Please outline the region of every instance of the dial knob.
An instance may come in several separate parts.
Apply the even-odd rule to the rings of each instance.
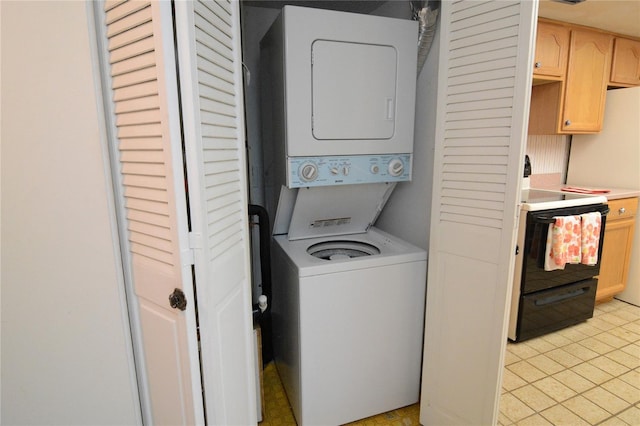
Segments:
[[[318,169],[316,164],[311,162],[307,162],[302,164],[299,168],[298,173],[301,179],[306,182],[310,182],[316,179],[318,175]]]
[[[396,177],[400,176],[403,174],[404,170],[404,164],[401,159],[397,158],[393,158],[388,164],[388,171],[391,176]]]

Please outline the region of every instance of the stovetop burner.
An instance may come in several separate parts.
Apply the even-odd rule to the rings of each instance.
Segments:
[[[530,211],[552,209],[576,206],[607,203],[607,198],[601,195],[581,194],[558,191],[533,189],[526,189],[521,192],[522,209]]]

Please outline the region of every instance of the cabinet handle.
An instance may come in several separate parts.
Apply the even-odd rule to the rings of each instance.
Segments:
[[[623,207],[622,206],[619,210],[619,214],[624,214],[626,211],[627,210]]]
[[[571,121],[570,120],[566,120],[565,122],[565,126],[569,126],[571,125]]]
[[[541,62],[536,62],[534,66],[536,67],[534,68],[541,68],[542,65]]]

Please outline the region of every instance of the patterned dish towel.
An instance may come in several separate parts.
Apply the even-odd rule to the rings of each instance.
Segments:
[[[545,262],[544,267],[545,271],[550,271],[558,269],[563,269],[567,263],[571,263],[576,264],[581,262],[581,216],[573,215],[575,216],[564,216],[554,217],[555,223],[549,225],[545,254]]]
[[[593,266],[597,263],[598,257],[599,241],[601,225],[601,212],[592,212],[580,215],[581,221],[581,263],[587,265]]]

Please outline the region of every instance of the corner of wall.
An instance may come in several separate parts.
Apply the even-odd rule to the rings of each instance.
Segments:
[[[434,157],[437,94],[438,84],[438,65],[440,33],[440,22],[438,22],[432,45],[423,68],[418,76],[415,115],[414,151],[412,173],[412,181],[399,184],[385,207],[376,224],[379,228],[426,250],[429,248]]]

